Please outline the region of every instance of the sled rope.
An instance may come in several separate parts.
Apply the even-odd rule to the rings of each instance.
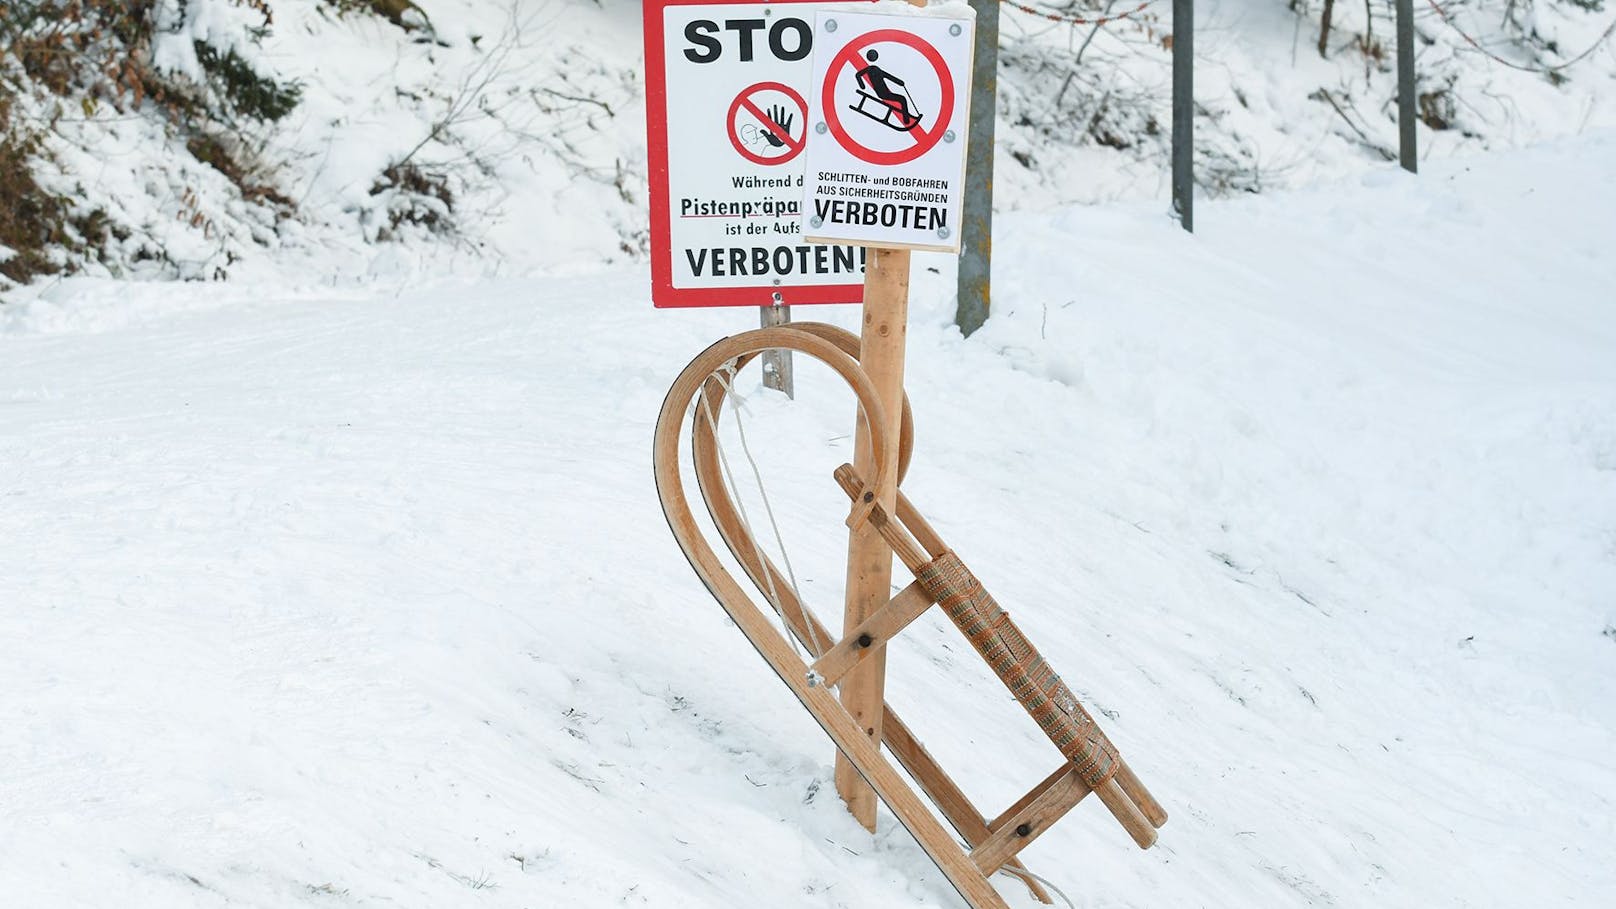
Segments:
[[[759,466],[749,447],[745,433],[739,396],[733,390],[735,368],[732,363],[711,375],[722,387],[735,415],[735,422],[742,450],[751,468],[762,502],[785,566],[792,591],[800,604],[802,597],[784,540],[769,499]],[[755,553],[761,560],[762,556],[742,499],[739,495],[732,468],[722,446],[717,444],[716,449],[722,467],[729,496],[734,501]],[[800,643],[791,631],[775,584],[773,572],[765,572],[766,597],[780,621],[784,635],[801,654]],[[713,415],[709,398],[703,394],[700,400],[704,416],[716,437],[717,423]],[[809,650],[816,656],[825,650],[816,629],[810,628]]]
[[[1069,909],[1077,909],[1073,900],[1047,878],[1026,870],[1008,865],[1000,869],[1001,873],[1009,874],[1026,882],[1031,881],[1046,887],[1061,899]]]

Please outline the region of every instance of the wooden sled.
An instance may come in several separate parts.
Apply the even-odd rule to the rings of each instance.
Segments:
[[[1091,718],[1015,626],[900,492],[895,516],[886,514],[875,491],[902,479],[912,453],[913,423],[906,398],[897,440],[888,436],[876,391],[856,361],[859,339],[841,329],[812,322],[762,329],[724,339],[697,356],[673,383],[659,416],[654,443],[654,467],[658,491],[669,526],[698,576],[767,662],[973,909],[1009,909],[988,878],[1004,867],[1025,872],[1016,855],[1093,791],[1142,849],[1152,845],[1167,816]],[[872,524],[917,579],[859,625],[834,636],[800,602],[787,579],[757,545],[724,484],[716,434],[732,376],[765,350],[791,349],[823,361],[851,386],[864,414],[876,464],[885,464],[888,446],[898,444],[897,475],[861,478],[846,464],[835,471],[836,480],[855,503],[848,524]],[[1067,759],[1016,803],[990,820],[976,808],[888,704],[883,706],[882,742],[970,848],[963,849],[832,692],[836,682],[939,601]],[[801,647],[814,657],[811,665],[798,655],[771,614],[758,606],[721,562],[699,528],[685,492],[679,461],[681,428],[694,403],[691,444],[697,486],[726,546],[758,589],[771,592],[780,615]],[[1022,877],[1035,897],[1048,904],[1050,898],[1032,877]]]
[[[848,108],[866,117],[881,123],[889,128],[900,131],[913,131],[923,119],[918,115],[911,117],[904,111],[890,102],[870,93],[858,90],[859,100]],[[873,101],[883,112],[880,116],[864,108],[867,101]],[[897,122],[893,122],[895,115]]]

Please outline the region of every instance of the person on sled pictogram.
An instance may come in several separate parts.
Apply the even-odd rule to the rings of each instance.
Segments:
[[[912,97],[908,93],[903,80],[879,67],[876,62],[879,58],[878,52],[872,48],[864,54],[870,64],[855,73],[859,102],[855,105],[850,105],[850,109],[895,130],[910,131],[919,125],[922,115],[915,111]],[[875,101],[880,105],[879,113],[864,109],[866,101]],[[893,88],[894,85],[903,90],[901,94]]]

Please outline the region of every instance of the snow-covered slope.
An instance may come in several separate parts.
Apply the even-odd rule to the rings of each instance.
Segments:
[[[668,536],[649,480],[649,430],[667,382],[696,350],[756,318],[746,311],[652,312],[640,269],[584,277],[417,285],[402,280],[346,293],[69,281],[0,315],[0,895],[30,909],[100,906],[872,907],[960,905],[941,877],[889,817],[872,841],[840,809],[829,783],[831,748],[704,592]],[[968,341],[952,329],[942,260],[919,262],[909,360],[920,445],[907,490],[1093,706],[1173,816],[1157,849],[1139,853],[1098,806],[1086,804],[1027,852],[1027,861],[1087,907],[1605,906],[1616,890],[1616,303],[1614,135],[1409,176],[1389,169],[1318,191],[1206,205],[1198,237],[1180,234],[1151,204],[1004,218],[995,318]],[[990,813],[1042,777],[1059,759],[949,627],[929,616],[893,648],[890,698]],[[848,456],[851,399],[822,371],[800,365],[797,402],[752,388],[745,421],[809,602],[836,615],[844,508],[828,472]],[[1033,905],[1014,881],[1000,879],[1014,906]],[[853,311],[803,311],[847,324]]]

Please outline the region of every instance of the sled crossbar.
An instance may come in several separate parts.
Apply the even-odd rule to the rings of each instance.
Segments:
[[[654,452],[658,490],[669,525],[695,571],[752,644],[973,909],[1009,909],[987,878],[1003,868],[1026,872],[1017,855],[1093,791],[1141,847],[1151,846],[1166,815],[1075,698],[904,496],[892,487],[895,515],[889,515],[851,467],[844,465],[834,476],[854,504],[848,523],[873,525],[916,580],[838,639],[806,608],[786,576],[758,546],[724,482],[717,444],[717,419],[725,412],[733,374],[767,349],[792,349],[824,361],[853,388],[868,422],[874,451],[897,445],[896,476],[871,478],[871,491],[900,480],[908,465],[913,430],[906,400],[896,440],[879,430],[881,404],[855,359],[859,339],[841,329],[809,322],[749,332],[720,341],[695,359],[675,381],[659,417]],[[830,688],[939,602],[962,629],[995,670],[1035,718],[1053,709],[1050,722],[1038,721],[1067,759],[1027,794],[991,820],[981,813],[888,703],[881,705],[879,733],[862,728]],[[694,520],[678,464],[680,429],[692,409],[691,445],[697,482],[719,536],[758,590],[769,592],[776,617],[764,613],[721,562]],[[919,796],[923,793],[969,849],[961,848]],[[1051,898],[1034,878],[1022,876],[1032,896],[1047,904]],[[777,617],[809,657],[805,660],[776,623]],[[906,779],[888,759],[889,755],[909,773]]]
[[[864,658],[920,616],[937,601],[918,580],[905,588],[885,606],[873,614],[810,666],[811,683],[829,686],[834,685]]]

